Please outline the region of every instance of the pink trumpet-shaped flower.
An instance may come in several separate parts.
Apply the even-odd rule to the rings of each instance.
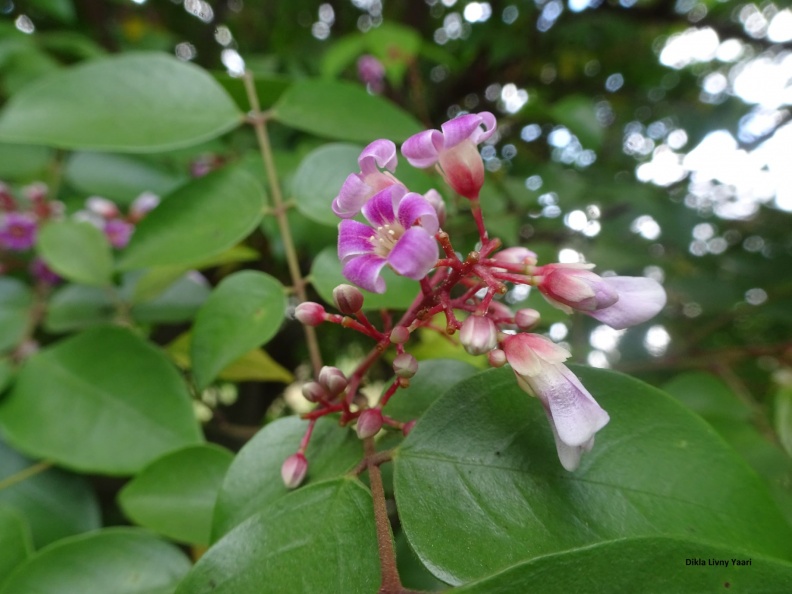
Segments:
[[[400,183],[392,174],[397,164],[397,154],[395,144],[389,140],[380,139],[369,144],[360,154],[358,161],[361,171],[357,174],[351,174],[347,177],[338,194],[332,203],[332,210],[338,217],[346,219],[351,218],[359,213],[363,205],[375,194],[386,187]]]
[[[491,137],[496,128],[496,120],[494,115],[487,111],[479,114],[467,114],[451,120],[441,126],[443,132],[436,130],[429,130],[416,134],[405,141],[401,149],[403,155],[411,165],[420,168],[426,168],[438,164],[440,170],[447,182],[457,193],[471,200],[477,199],[484,180],[484,164],[476,146]]]
[[[541,401],[551,425],[560,462],[566,470],[573,471],[578,467],[583,452],[591,450],[596,432],[608,423],[609,417],[575,376],[563,363],[571,354],[565,349],[538,334],[519,333],[506,338],[503,343],[503,349],[521,388]]]
[[[436,211],[429,202],[417,193],[409,193],[402,185],[392,185],[375,194],[361,209],[371,226],[352,220],[343,220],[339,226],[338,255],[342,263],[344,276],[353,283],[369,291],[380,293],[385,291],[385,282],[380,276],[382,268],[387,264],[399,274],[420,281],[434,266],[438,257],[438,248],[434,235],[439,228]]]
[[[666,305],[666,294],[661,285],[652,279],[644,277],[601,277],[580,265],[570,264],[550,264],[536,269],[534,276],[539,290],[551,304],[562,309],[580,311],[616,329],[623,329],[643,322],[653,317]]]

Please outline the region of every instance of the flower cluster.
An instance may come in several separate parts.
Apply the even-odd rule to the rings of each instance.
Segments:
[[[387,425],[408,432],[412,425],[390,419],[382,410],[392,395],[415,374],[419,363],[404,348],[418,327],[434,328],[435,315],[445,316],[445,333],[458,333],[460,344],[472,355],[486,356],[493,367],[509,364],[521,389],[540,401],[547,415],[561,465],[571,472],[578,467],[582,454],[593,447],[596,433],[608,423],[609,416],[564,363],[571,355],[569,351],[533,330],[540,324],[539,312],[528,307],[513,312],[498,296],[506,292],[508,284],[534,286],[550,304],[568,313],[580,312],[618,330],[644,322],[660,312],[666,303],[665,291],[656,281],[645,277],[598,276],[589,264],[546,263],[540,266],[536,254],[522,245],[501,249],[500,240],[489,238],[479,204],[479,194],[484,181],[484,165],[477,146],[493,137],[497,127],[494,115],[486,113],[464,115],[445,123],[440,130],[427,130],[405,140],[400,153],[413,167],[435,167],[450,188],[468,201],[480,236],[477,249],[461,259],[444,229],[445,205],[436,189],[422,195],[411,191],[396,175],[398,156],[394,142],[378,139],[363,150],[359,158],[360,172],[349,174],[331,206],[339,218],[338,253],[345,277],[356,286],[378,294],[388,289],[380,274],[387,265],[397,274],[418,281],[420,289],[412,305],[396,323],[385,315],[383,328],[377,329],[363,313],[363,295],[354,287],[342,284],[334,295],[339,314],[328,313],[319,303],[301,303],[294,316],[304,324],[336,323],[371,337],[378,345],[337,391],[330,391],[313,381],[306,390],[318,407],[304,417],[312,420],[339,411],[342,424],[356,422],[359,437],[368,438]],[[357,391],[363,375],[380,354],[390,348],[395,349],[394,381],[374,406],[357,406]],[[300,450],[284,464],[284,479],[291,488],[300,482],[308,467],[303,448],[310,437],[310,429]]]

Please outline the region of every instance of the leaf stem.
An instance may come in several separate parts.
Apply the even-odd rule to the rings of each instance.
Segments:
[[[27,467],[1,480],[0,481],[0,491],[13,486],[47,470],[53,467],[53,462],[45,460]]]

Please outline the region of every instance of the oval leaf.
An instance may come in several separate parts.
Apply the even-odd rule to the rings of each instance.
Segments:
[[[379,586],[380,574],[371,495],[356,479],[345,478],[301,488],[279,499],[240,525],[208,550],[177,589],[176,594],[257,594],[295,592],[375,592]]]
[[[25,337],[29,322],[29,311],[33,303],[33,296],[31,291],[25,283],[11,277],[0,277],[0,352],[12,349]]]
[[[386,138],[400,143],[408,137],[421,131],[422,127],[418,121],[402,109],[380,97],[371,95],[358,85],[342,82],[318,80],[305,80],[296,83],[287,89],[273,108],[273,116],[277,121],[297,129],[333,139],[367,143],[379,138]]]
[[[214,290],[198,313],[192,335],[191,354],[194,378],[199,389],[206,387],[226,366],[254,348],[266,343],[278,330],[285,316],[286,302],[283,285],[276,279],[264,273],[253,271],[242,271],[226,277]]]
[[[196,66],[165,54],[142,52],[105,57],[52,73],[14,95],[0,114],[0,141],[47,145],[61,148],[126,152],[153,152],[196,144],[220,135],[243,122],[243,116],[229,96],[209,74]]]
[[[62,594],[66,592],[85,594],[168,594],[190,568],[190,561],[177,547],[163,541],[144,531],[127,528],[112,528],[63,540],[44,549],[19,566],[0,590],[0,594],[19,594],[23,592],[35,592],[39,594]]]
[[[11,392],[0,404],[0,423],[8,441],[26,453],[83,471],[123,475],[137,472],[154,459],[171,450],[200,442],[202,438],[185,384],[177,371],[161,352],[129,331],[112,326],[91,329],[37,353],[26,361]],[[64,421],[64,410],[69,412],[68,423]]]
[[[595,449],[584,456],[581,467],[574,473],[564,471],[557,459],[553,438],[540,403],[520,390],[509,367],[483,372],[449,389],[427,412],[402,445],[395,460],[395,487],[401,522],[413,548],[428,568],[443,581],[456,584],[486,576],[519,562],[612,539],[656,535],[663,535],[729,545],[740,543],[740,548],[771,556],[792,557],[792,533],[761,482],[707,424],[660,391],[631,378],[603,370],[575,368],[581,379],[611,416],[611,422],[598,434]]]
[[[195,263],[219,254],[230,248],[243,239],[259,224],[264,206],[264,191],[252,175],[238,168],[227,168],[197,179],[181,187],[167,197],[141,221],[121,257],[119,267],[125,270],[145,267]]]
[[[119,492],[119,502],[125,514],[135,523],[175,540],[195,544],[207,545],[209,541],[213,510],[219,489],[225,474],[233,459],[233,455],[229,451],[214,445],[198,445],[179,450],[165,455],[151,463]]]
[[[22,515],[10,507],[0,505],[0,587],[13,569],[27,559],[32,552],[32,544],[29,526]]]
[[[111,322],[116,314],[117,303],[113,301],[111,293],[99,287],[74,284],[68,284],[55,290],[50,298],[46,312],[44,327],[48,332],[57,333],[72,331]]]
[[[66,279],[88,285],[101,286],[110,285],[113,268],[113,260],[110,245],[103,232],[90,223],[68,220],[47,222],[38,233],[37,250],[50,268]]]
[[[297,207],[305,216],[321,224],[337,227],[341,220],[332,212],[331,205],[348,175],[359,171],[357,160],[363,147],[351,144],[333,143],[323,146],[309,153],[302,161],[295,175],[293,191]]]

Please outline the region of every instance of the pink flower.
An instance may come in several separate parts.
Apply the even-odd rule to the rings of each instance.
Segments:
[[[10,212],[4,215],[0,221],[0,246],[1,246],[13,251],[25,251],[31,248],[35,244],[37,228],[37,223],[34,217],[26,213]]]
[[[643,322],[653,317],[666,305],[666,294],[661,285],[652,279],[644,277],[602,277],[586,269],[585,265],[567,264],[551,264],[538,268],[533,274],[539,290],[550,303],[565,311],[578,310],[616,329],[623,329]]]
[[[374,56],[367,54],[360,57],[357,62],[357,66],[358,76],[361,81],[366,84],[368,90],[373,93],[381,93],[384,88],[385,69],[381,62]]]
[[[353,283],[367,290],[378,293],[385,292],[385,282],[380,276],[382,268],[387,264],[399,274],[417,280],[423,279],[434,266],[438,257],[438,246],[433,237],[439,228],[436,212],[430,203],[417,193],[409,193],[402,185],[391,185],[374,195],[361,209],[371,226],[352,220],[344,220],[339,224],[338,257],[344,265],[342,273]]]
[[[290,489],[294,489],[300,485],[306,476],[308,468],[308,461],[300,451],[288,457],[284,462],[281,469],[281,475],[285,486]]]
[[[596,433],[609,422],[609,417],[575,376],[563,363],[570,355],[568,351],[540,335],[521,333],[506,338],[503,343],[503,349],[521,388],[541,401],[549,420],[554,435],[558,457],[565,469],[572,471],[578,467],[583,452],[592,450]]]
[[[358,160],[361,170],[359,174],[351,174],[347,177],[338,194],[332,203],[332,210],[338,217],[346,219],[351,218],[359,213],[363,205],[375,194],[386,187],[400,183],[392,174],[397,164],[397,156],[395,144],[388,140],[380,139],[369,144],[361,153]]]
[[[403,155],[413,167],[426,168],[437,164],[446,181],[457,193],[471,200],[476,200],[484,180],[484,167],[477,145],[491,137],[496,128],[496,120],[494,115],[488,112],[464,115],[451,120],[441,126],[443,132],[436,130],[428,130],[417,134],[407,139],[403,144],[401,150]]]
[[[105,222],[103,226],[103,230],[110,243],[114,248],[121,249],[127,245],[135,228],[133,225],[121,219],[112,219]]]

